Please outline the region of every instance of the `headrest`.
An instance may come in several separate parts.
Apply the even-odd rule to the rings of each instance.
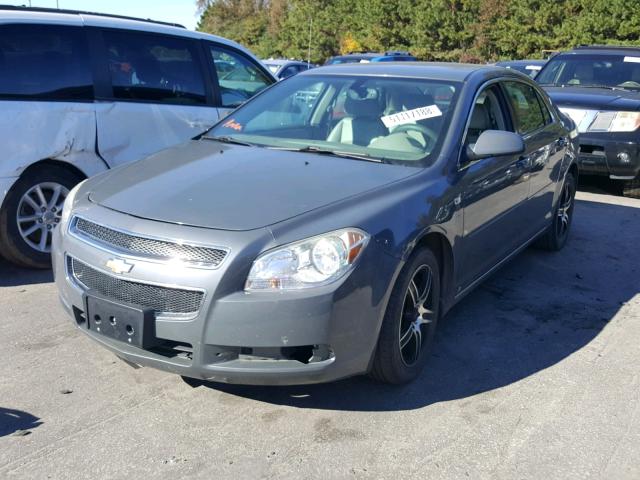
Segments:
[[[491,128],[491,124],[488,113],[486,105],[484,104],[476,103],[474,107],[472,115],[470,120],[469,127],[470,129],[483,131]]]
[[[377,117],[381,115],[383,110],[378,98],[369,98],[359,91],[351,89],[348,90],[344,106],[344,109],[347,114],[353,117]]]
[[[405,93],[399,96],[399,101],[400,105],[397,106],[404,107],[405,110],[410,110],[422,107],[432,106],[435,102],[433,96],[428,94],[424,94],[417,92],[415,93]]]

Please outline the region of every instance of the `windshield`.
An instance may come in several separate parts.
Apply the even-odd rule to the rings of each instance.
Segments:
[[[459,88],[459,83],[416,79],[338,75],[303,75],[291,78],[274,86],[268,91],[254,98],[211,129],[204,137],[222,139],[227,142],[247,144],[270,148],[326,153],[384,162],[423,165],[436,156],[449,125]]]
[[[550,60],[545,67],[535,79],[542,85],[594,87],[640,89],[640,56],[633,56],[621,54],[571,54],[557,56]]]

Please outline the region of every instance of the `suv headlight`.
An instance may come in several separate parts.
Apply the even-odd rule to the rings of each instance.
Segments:
[[[355,228],[348,228],[331,232],[289,244],[263,254],[254,261],[245,285],[245,290],[250,291],[283,290],[296,290],[321,286],[334,282],[348,273],[352,268],[369,241],[369,235],[363,231]]]
[[[634,131],[640,127],[640,112],[627,112],[621,111],[617,112],[611,111],[599,111],[589,127],[589,131],[625,132],[630,132]]]

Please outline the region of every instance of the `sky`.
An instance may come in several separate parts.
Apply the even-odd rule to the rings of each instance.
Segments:
[[[198,19],[196,13],[195,0],[83,0],[30,0],[23,0],[13,1],[1,0],[1,4],[24,5],[38,7],[56,8],[56,2],[61,9],[71,9],[147,18],[181,24],[190,29],[195,29]]]

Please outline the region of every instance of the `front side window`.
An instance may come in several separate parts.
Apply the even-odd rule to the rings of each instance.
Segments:
[[[553,57],[536,77],[536,81],[542,85],[557,86],[602,87],[613,87],[640,90],[640,54],[606,54],[566,54]]]
[[[467,130],[465,139],[466,145],[472,148],[482,133],[487,130],[507,130],[507,126],[499,99],[500,95],[499,89],[496,84],[487,88],[480,93],[477,98],[472,111]]]
[[[211,45],[210,51],[217,74],[222,106],[232,108],[240,105],[254,95],[274,82],[253,62],[239,53],[217,46]]]
[[[113,89],[113,94],[116,99],[169,104],[198,105],[206,103],[204,80],[197,58],[196,44],[192,40],[159,35],[153,35],[135,32],[105,31],[104,36],[109,71]]]
[[[66,27],[46,25],[0,25],[0,97],[58,100],[91,100],[93,96],[93,83],[84,33],[80,27]]]
[[[539,97],[534,88],[528,85],[517,82],[504,82],[505,89],[509,100],[515,115],[515,120],[517,132],[522,135],[532,132],[545,126],[548,122],[548,114],[545,116]]]
[[[399,78],[335,75],[298,75],[273,87],[269,92],[256,98],[234,112],[210,131],[209,136],[245,142],[268,148],[315,151],[368,158],[391,163],[404,163],[423,166],[436,156],[449,127],[451,114],[457,101],[459,84],[454,82]]]

